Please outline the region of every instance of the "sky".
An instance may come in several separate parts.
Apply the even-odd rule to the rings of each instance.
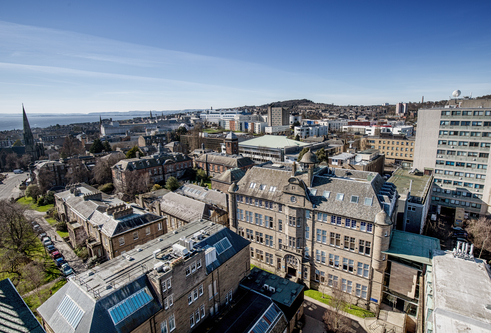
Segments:
[[[19,113],[23,102],[28,113],[80,113],[112,111],[226,108],[247,105],[260,105],[277,101],[306,98],[316,102],[343,105],[369,105],[412,101],[448,99],[454,90],[460,89],[464,95],[478,96],[491,94],[491,21],[485,17],[491,12],[491,1],[458,2],[454,1],[264,1],[143,1],[104,1],[18,0],[0,2],[0,113]]]

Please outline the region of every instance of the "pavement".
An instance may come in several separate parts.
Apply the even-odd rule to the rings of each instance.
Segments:
[[[37,222],[41,226],[44,231],[51,239],[54,245],[64,257],[65,259],[72,268],[76,274],[86,271],[87,269],[85,265],[82,260],[78,257],[72,249],[56,232],[55,228],[48,223],[44,217],[45,213],[38,212],[33,210],[28,210],[26,213],[29,217]]]
[[[0,200],[4,199],[7,200],[11,198],[17,199],[19,197],[23,195],[23,193],[18,187],[21,182],[25,180],[29,177],[28,173],[16,174],[12,172],[2,173],[8,176],[3,181],[0,185]]]
[[[331,310],[332,308],[325,304],[307,296],[304,296],[304,304],[305,324],[301,331],[304,333],[321,333],[326,332],[323,322],[322,318],[326,310]],[[365,333],[368,331],[365,325],[365,319],[344,312],[345,317],[347,317],[350,321],[350,333]]]

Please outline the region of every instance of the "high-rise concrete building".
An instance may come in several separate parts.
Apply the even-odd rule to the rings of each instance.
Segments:
[[[491,143],[491,108],[434,108],[432,109],[419,109],[418,114],[418,123],[413,166],[419,170],[430,169],[434,170],[434,176],[433,193],[431,198],[432,210],[441,210],[442,207],[454,210],[459,207],[464,209],[471,217],[489,213],[491,182],[488,167],[490,163],[489,154]]]
[[[268,109],[268,126],[272,127],[273,126],[284,126],[289,125],[289,114],[288,109],[281,107],[273,107],[269,106]]]
[[[407,103],[397,103],[396,106],[396,114],[405,114],[407,113],[407,109],[408,105]]]

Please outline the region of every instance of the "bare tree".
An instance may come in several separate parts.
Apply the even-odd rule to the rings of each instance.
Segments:
[[[85,150],[81,142],[77,139],[69,135],[65,137],[62,149],[61,150],[61,156],[66,158],[75,155],[84,154]]]
[[[42,193],[44,193],[50,188],[55,185],[55,176],[54,172],[46,168],[41,168],[37,176],[37,180],[39,188],[40,188]]]
[[[92,177],[91,178],[91,173],[90,171],[84,163],[77,158],[72,158],[68,163],[68,169],[66,174],[66,178],[69,183],[71,183],[88,182]]]
[[[22,264],[26,264],[35,253],[37,248],[37,240],[32,228],[30,221],[28,221],[25,215],[25,208],[17,203],[4,200],[0,200],[0,264],[2,272],[8,272],[20,275],[18,269]]]
[[[479,259],[480,259],[484,249],[485,250],[491,253],[491,220],[486,217],[482,217],[476,220],[471,220],[468,228],[467,229],[474,244],[476,248],[480,248]]]
[[[327,332],[337,332],[342,333],[351,331],[350,321],[344,314],[344,310],[348,302],[347,298],[349,294],[344,293],[339,287],[333,287],[330,302],[331,309],[327,310],[326,311],[323,316],[323,321]]]
[[[103,184],[112,182],[112,176],[111,167],[125,157],[123,154],[112,154],[98,159],[95,166],[93,170],[94,178],[95,182],[99,184]]]
[[[136,170],[132,171],[128,170],[123,172],[122,179],[118,191],[128,196],[130,200],[133,200],[136,194],[144,193],[148,191],[148,188],[150,181],[148,173],[142,174]]]
[[[39,297],[41,296],[41,292],[40,288],[43,284],[45,275],[44,270],[44,265],[42,262],[35,260],[26,265],[22,267],[22,275],[24,280],[28,282],[33,290],[35,290],[36,295]]]
[[[10,153],[6,155],[5,160],[5,165],[6,169],[12,170],[18,168],[19,160],[18,162],[19,158],[18,155],[15,153]]]

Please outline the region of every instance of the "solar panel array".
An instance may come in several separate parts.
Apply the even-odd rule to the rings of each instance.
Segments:
[[[115,325],[117,324],[153,300],[153,297],[146,286],[145,288],[141,289],[135,293],[126,298],[109,309],[108,311]]]
[[[219,255],[228,249],[232,246],[228,238],[226,236],[212,246],[215,247],[217,252]]]
[[[282,312],[281,311],[276,305],[273,302],[263,315],[250,330],[249,333],[265,333],[269,331],[272,326],[276,323],[277,318],[281,316]]]
[[[70,325],[73,329],[77,329],[76,328],[82,318],[84,312],[70,297],[66,295],[58,307],[57,310],[60,314]]]

